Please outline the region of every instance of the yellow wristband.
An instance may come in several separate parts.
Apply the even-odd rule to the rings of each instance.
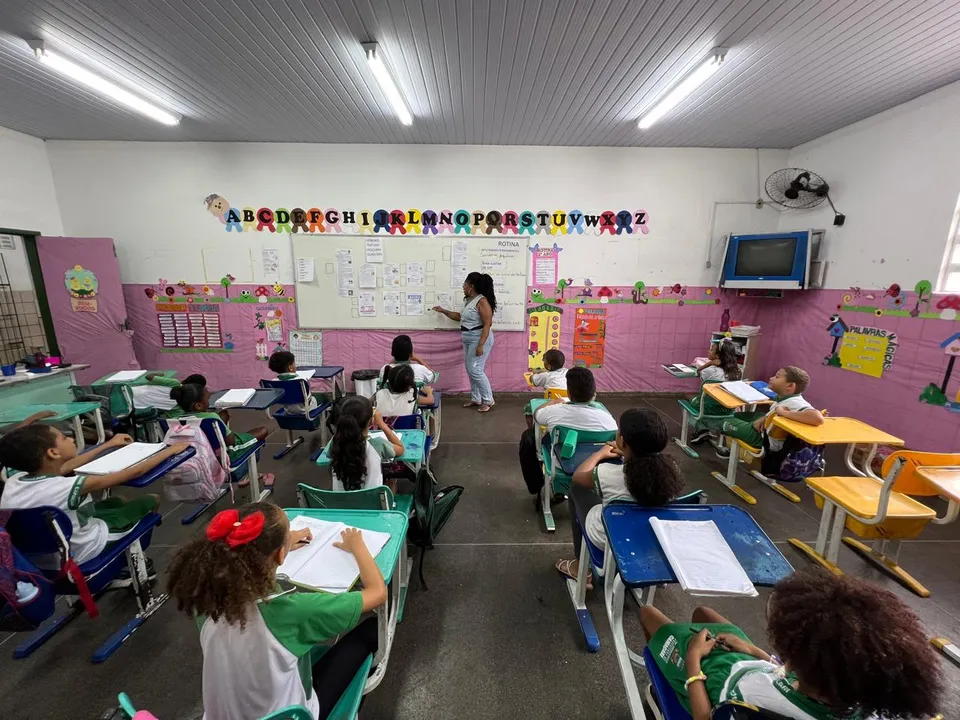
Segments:
[[[687,678],[684,684],[684,688],[687,689],[692,683],[700,681],[706,682],[707,677],[702,671],[698,674]]]

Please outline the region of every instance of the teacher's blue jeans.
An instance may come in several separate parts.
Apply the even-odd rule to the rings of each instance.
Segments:
[[[471,401],[475,403],[493,404],[493,397],[491,385],[485,373],[485,365],[494,345],[494,333],[490,332],[484,345],[483,355],[476,355],[476,349],[481,336],[482,330],[474,330],[461,332],[464,354],[464,362],[470,381]]]

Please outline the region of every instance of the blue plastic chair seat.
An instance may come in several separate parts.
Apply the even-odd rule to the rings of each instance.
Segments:
[[[311,431],[316,429],[322,421],[322,416],[333,404],[329,402],[325,402],[304,414],[288,412],[285,408],[279,408],[273,412],[273,417],[281,429],[290,430],[294,430]]]
[[[653,691],[658,701],[662,716],[666,720],[692,720],[692,716],[686,710],[680,702],[676,693],[657,666],[654,657],[647,646],[643,652],[646,669],[653,686]]]
[[[151,513],[146,516],[128,533],[123,538],[108,545],[106,549],[97,556],[79,566],[85,577],[98,576],[88,580],[88,584],[92,592],[97,593],[99,584],[106,584],[115,577],[115,573],[111,572],[103,573],[104,569],[118,561],[125,567],[126,563],[125,550],[136,539],[140,540],[142,549],[146,550],[150,545],[153,529],[161,524],[162,516],[158,513]],[[68,579],[54,585],[57,591],[69,594],[69,588],[74,586]]]

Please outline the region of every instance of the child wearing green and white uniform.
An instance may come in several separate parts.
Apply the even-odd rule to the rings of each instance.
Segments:
[[[895,595],[860,579],[824,572],[817,568],[796,573],[778,582],[768,604],[768,635],[781,660],[753,645],[744,632],[710,608],[696,608],[691,623],[675,623],[651,605],[640,608],[641,621],[654,661],[694,720],[708,720],[715,706],[734,699],[794,720],[866,720],[870,718],[925,718],[936,714],[942,687],[938,659],[917,616]]]
[[[290,351],[276,351],[269,357],[268,368],[277,374],[277,380],[285,381],[299,379],[296,368],[295,357]],[[320,391],[307,396],[305,403],[284,405],[285,411],[292,414],[304,415],[328,401],[328,396]]]
[[[703,417],[695,423],[690,444],[696,444],[704,441],[720,429],[725,417],[733,415],[733,411],[726,408],[707,394],[704,394],[703,385],[741,379],[741,373],[738,363],[737,349],[734,343],[727,338],[722,338],[719,342],[711,345],[708,355],[708,362],[697,370],[701,381],[700,393],[692,398],[691,402],[695,407],[700,405],[702,395]]]
[[[102,475],[74,475],[75,469],[89,462],[106,451],[134,442],[129,435],[119,434],[79,457],[74,439],[66,436],[55,427],[39,423],[16,429],[4,435],[0,441],[0,461],[5,466],[21,470],[6,481],[0,501],[0,510],[13,510],[52,506],[62,510],[74,527],[70,539],[71,555],[79,565],[98,556],[111,541],[117,540],[136,526],[139,521],[158,507],[158,496],[150,494],[127,500],[116,496],[95,502],[90,495],[133,480],[188,447],[184,442],[173,445],[124,470]],[[46,556],[32,559],[41,567],[59,568],[63,559]]]
[[[397,434],[387,425],[379,411],[375,411],[369,399],[363,396],[350,396],[342,404],[335,432],[328,449],[333,477],[332,489],[337,491],[366,489],[386,485],[395,493],[396,487],[392,477],[384,478],[382,461],[402,456],[406,449]],[[376,431],[375,435],[370,434],[371,424]]]
[[[525,373],[524,377],[528,385],[537,388],[567,390],[567,375],[568,369],[564,367],[566,357],[559,349],[549,349],[542,356],[544,371],[535,373]],[[524,408],[524,413],[528,429],[533,427],[533,412],[529,401]]]
[[[288,706],[304,706],[316,720],[326,718],[369,655],[376,653],[378,645],[377,619],[371,617],[361,622],[361,615],[386,603],[387,593],[382,575],[356,529],[345,530],[336,546],[355,555],[363,590],[336,594],[321,592],[282,592],[276,582],[276,572],[287,556],[312,539],[309,529],[291,531],[285,512],[264,502],[224,511],[214,517],[203,536],[195,538],[179,549],[169,569],[169,588],[180,609],[197,619],[203,656],[203,696],[205,720],[246,720],[264,717]],[[334,645],[320,645],[335,639]]]
[[[145,375],[146,384],[130,386],[131,393],[135,410],[140,411],[158,410],[165,414],[172,411],[177,415],[177,405],[170,395],[170,390],[183,384],[197,384],[206,387],[206,378],[198,374],[192,374],[182,381],[155,372]]]

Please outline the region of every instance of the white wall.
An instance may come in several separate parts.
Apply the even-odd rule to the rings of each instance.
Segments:
[[[63,235],[62,224],[46,147],[42,140],[0,127],[0,227],[21,230],[34,230],[46,235]],[[13,291],[33,291],[33,284],[21,238],[13,235],[16,248],[1,251]]]
[[[833,227],[833,213],[825,203],[813,211],[784,213],[780,219],[780,229],[823,227],[827,229],[827,286],[838,288],[853,286],[880,288],[895,282],[910,290],[921,278],[936,283],[960,190],[960,83],[955,83],[794,149],[789,154],[789,165],[810,169],[822,175],[830,183],[835,204],[847,217],[844,227]]]
[[[644,209],[650,214],[650,234],[607,240],[585,235],[561,240],[561,275],[608,284],[659,283],[714,284],[718,269],[705,270],[708,232],[714,201],[754,201],[758,194],[758,164],[760,180],[787,160],[786,151],[756,150],[265,144],[130,143],[52,142],[47,143],[67,235],[114,237],[124,282],[155,282],[159,279],[197,281],[203,279],[202,247],[236,252],[238,259],[253,250],[255,279],[260,281],[259,250],[264,247],[280,249],[285,282],[293,281],[289,238],[263,233],[230,233],[204,208],[203,197],[217,192],[237,207],[400,208],[534,210],[563,208],[597,212],[610,209]],[[717,214],[715,232],[776,230],[777,213],[748,206],[720,205]]]

